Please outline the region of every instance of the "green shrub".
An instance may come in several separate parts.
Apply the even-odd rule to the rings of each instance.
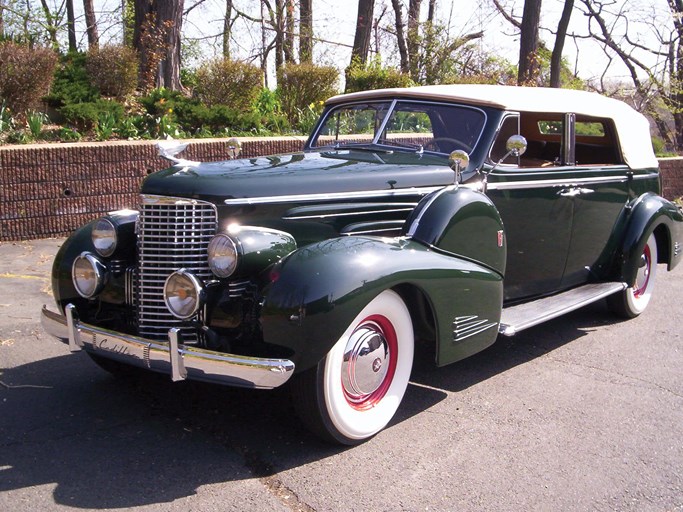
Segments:
[[[297,65],[289,64],[280,68],[277,72],[278,94],[281,104],[283,113],[290,119],[293,125],[298,125],[302,115],[311,104],[319,104],[337,92],[337,85],[339,74],[336,68],[327,66],[316,66],[312,64],[305,63]]]
[[[60,59],[60,62],[55,73],[55,77],[50,94],[44,98],[49,105],[55,108],[59,108],[72,103],[93,102],[100,98],[100,94],[97,88],[91,84],[85,65],[86,57],[84,53],[72,52]]]
[[[136,52],[130,47],[109,45],[97,48],[91,48],[86,54],[86,68],[92,84],[99,89],[102,95],[111,97],[122,98],[133,93],[138,85],[138,70],[139,62]]]
[[[365,66],[355,63],[348,68],[346,72],[346,92],[350,92],[389,88],[400,88],[413,86],[414,84],[409,75],[401,73],[398,69],[394,68],[382,67],[380,62],[376,60]]]
[[[61,127],[58,132],[57,135],[60,140],[64,142],[76,142],[80,141],[82,137],[80,133],[75,129],[67,127]]]
[[[53,75],[57,60],[57,55],[50,49],[39,47],[31,48],[8,41],[0,44],[0,96],[14,112],[23,112],[28,109],[40,106],[40,99],[48,93],[53,80]]]
[[[263,78],[261,69],[252,64],[224,59],[215,59],[204,64],[197,71],[195,92],[200,100],[209,106],[220,105],[227,105],[233,109],[244,112],[249,111],[262,88]]]
[[[68,104],[58,110],[64,117],[67,123],[75,127],[82,132],[86,132],[92,130],[98,125],[100,118],[108,114],[112,116],[117,123],[124,116],[124,110],[122,105],[114,101],[100,99],[96,101],[80,103]]]

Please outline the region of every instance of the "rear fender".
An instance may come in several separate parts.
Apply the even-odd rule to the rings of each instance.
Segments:
[[[463,259],[437,253],[419,243],[403,238],[344,237],[316,243],[299,249],[274,266],[262,292],[264,297],[261,318],[264,341],[283,346],[292,351],[297,371],[307,370],[323,358],[364,307],[384,290],[393,288],[399,291],[411,286],[420,290],[426,298],[435,327],[437,346],[437,364],[442,365],[461,359],[481,350],[495,341],[502,302],[502,277],[483,266]]]
[[[653,193],[646,193],[636,199],[630,206],[630,214],[622,233],[617,260],[619,267],[617,271],[622,279],[630,285],[634,283],[638,269],[640,258],[650,234],[655,233],[658,247],[658,263],[667,263],[668,270],[672,270],[679,262],[681,258],[683,238],[683,215],[678,207],[669,201]]]

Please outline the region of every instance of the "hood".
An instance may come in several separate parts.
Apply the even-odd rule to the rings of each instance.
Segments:
[[[282,196],[297,194],[313,194],[439,186],[447,185],[454,177],[445,157],[401,152],[379,152],[363,150],[334,150],[322,152],[308,152],[283,155],[184,165],[180,164],[148,176],[143,183],[141,193],[199,199],[219,204],[228,199]]]

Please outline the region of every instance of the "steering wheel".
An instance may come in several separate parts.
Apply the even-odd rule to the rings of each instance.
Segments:
[[[429,150],[442,152],[449,153],[453,150],[458,149],[462,149],[468,152],[472,152],[472,147],[461,140],[449,137],[437,137],[424,144],[424,149]],[[451,151],[446,151],[442,149],[440,145],[442,143],[447,143],[453,145]]]

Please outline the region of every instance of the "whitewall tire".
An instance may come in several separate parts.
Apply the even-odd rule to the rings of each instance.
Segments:
[[[387,289],[370,302],[356,317],[325,357],[317,366],[297,376],[292,383],[293,401],[302,421],[313,431],[325,440],[350,445],[359,443],[373,436],[385,427],[396,413],[407,387],[413,363],[414,339],[412,324],[409,312],[404,302],[396,292]]]
[[[658,254],[655,234],[651,234],[648,239],[642,254],[634,285],[621,292],[608,298],[608,304],[611,310],[620,316],[627,318],[633,318],[639,315],[645,310],[651,299],[654,289],[657,267]]]

